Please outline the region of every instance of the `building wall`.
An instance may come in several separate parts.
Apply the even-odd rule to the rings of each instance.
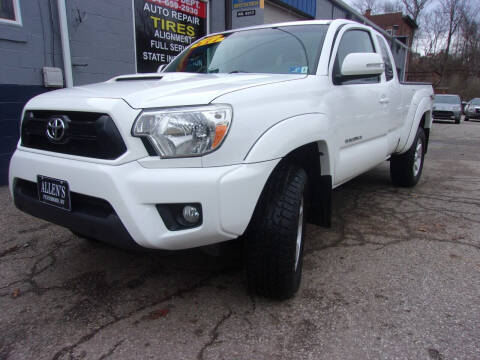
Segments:
[[[347,14],[349,14],[345,10],[337,6],[333,6],[333,12],[332,19],[343,19],[347,18]]]
[[[9,162],[19,137],[19,119],[23,106],[30,98],[48,90],[42,86],[43,82],[42,66],[53,66],[62,62],[60,40],[57,35],[59,31],[53,31],[58,22],[55,16],[57,12],[55,2],[49,7],[46,1],[20,1],[20,8],[23,26],[0,23],[0,185],[7,184],[8,166]],[[54,12],[54,19],[50,14]]]
[[[297,11],[302,14],[306,17],[311,19],[315,18],[316,12],[316,8],[317,0],[272,0],[281,6],[284,6],[295,11]]]
[[[58,28],[56,1],[52,2],[51,12],[47,2],[43,1],[20,1],[20,8],[23,24],[22,26],[4,24],[0,22],[0,84],[33,85],[40,85],[43,83],[42,70],[42,66],[52,66],[61,63],[61,44],[58,35],[58,31],[53,31],[53,29]],[[53,19],[51,14],[53,11]]]
[[[0,86],[0,185],[6,185],[8,178],[8,168],[11,156],[17,144],[19,137],[19,122],[20,114],[25,103],[31,98],[46,91],[42,86],[28,85],[0,85]]]
[[[265,1],[264,18],[264,24],[270,24],[282,22],[302,20],[305,20],[306,18],[294,12],[287,9],[284,9],[276,4]]]
[[[23,106],[32,97],[49,90],[43,86],[43,77],[42,68],[46,66],[63,68],[62,49],[61,44],[56,1],[20,0],[20,8],[22,26],[0,23],[0,185],[6,184],[9,160],[19,137],[19,120]],[[133,34],[132,0],[67,0],[67,12],[72,60],[74,85],[79,85],[106,80],[114,76],[135,71],[135,54]]]
[[[210,33],[220,32],[226,30],[226,19],[225,17],[226,13],[225,0],[210,0],[209,6],[210,8]]]
[[[67,5],[67,11],[74,85],[80,85],[103,81],[115,76],[135,72],[135,50],[132,5],[132,0],[68,0]]]
[[[331,19],[332,11],[332,3],[328,0],[317,0],[316,15],[316,19],[322,20],[326,20]]]
[[[414,30],[412,27],[407,24],[403,17],[402,12],[397,12],[395,13],[391,13],[374,15],[370,15],[366,14],[365,16],[376,24],[382,28],[386,30],[392,30],[394,25],[398,26],[398,30],[396,31],[394,35],[399,36],[408,36],[408,41],[406,45],[410,47],[413,36]]]

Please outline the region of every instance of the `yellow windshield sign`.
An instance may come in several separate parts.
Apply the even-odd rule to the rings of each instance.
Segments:
[[[221,35],[216,35],[207,37],[192,45],[191,49],[198,47],[203,46],[220,42],[224,40],[224,36],[220,34]]]

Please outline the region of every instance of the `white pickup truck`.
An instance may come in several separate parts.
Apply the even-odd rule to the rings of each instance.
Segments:
[[[244,236],[246,276],[249,288],[258,294],[274,298],[289,298],[298,290],[301,277],[305,221],[326,226],[331,224],[331,190],[389,159],[392,182],[400,186],[414,186],[420,178],[432,121],[431,113],[433,94],[431,85],[403,84],[399,81],[393,57],[383,36],[370,27],[348,20],[293,22],[242,29],[207,36],[191,45],[161,72],[117,77],[106,82],[50,92],[33,98],[26,106],[22,115],[21,138],[10,164],[10,189],[16,206],[22,211],[65,227],[80,235],[123,247],[162,249],[183,249],[223,242]]]

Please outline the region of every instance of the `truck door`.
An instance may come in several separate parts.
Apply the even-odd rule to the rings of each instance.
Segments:
[[[388,100],[386,93],[386,84],[379,75],[373,76],[369,75],[350,77],[342,76],[340,71],[344,58],[351,53],[372,53],[376,52],[370,31],[363,28],[349,27],[340,32],[333,53],[330,64],[330,72],[333,85],[329,98],[337,105],[332,111],[335,127],[335,169],[334,184],[337,185],[346,181],[375,166],[387,158],[387,153],[387,113],[384,106]]]
[[[385,71],[381,79],[386,82],[385,93],[383,96],[383,111],[385,112],[387,129],[388,153],[392,153],[397,146],[400,138],[400,132],[401,128],[404,123],[404,118],[406,114],[403,104],[402,94],[397,74],[395,70],[394,62],[385,39],[381,35],[376,35],[379,49],[385,64]]]

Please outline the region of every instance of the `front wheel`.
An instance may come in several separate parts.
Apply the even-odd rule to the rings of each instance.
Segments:
[[[406,153],[399,155],[392,155],[390,162],[390,174],[393,184],[397,186],[408,187],[412,187],[416,185],[420,178],[422,173],[424,160],[425,148],[426,143],[424,129],[419,126],[414,140],[410,148]]]
[[[281,163],[274,171],[269,179],[253,216],[247,236],[245,247],[245,259],[247,280],[249,289],[259,295],[277,299],[286,299],[292,297],[298,289],[301,281],[304,237],[306,198],[305,194],[308,180],[305,170],[295,165],[285,163]]]

